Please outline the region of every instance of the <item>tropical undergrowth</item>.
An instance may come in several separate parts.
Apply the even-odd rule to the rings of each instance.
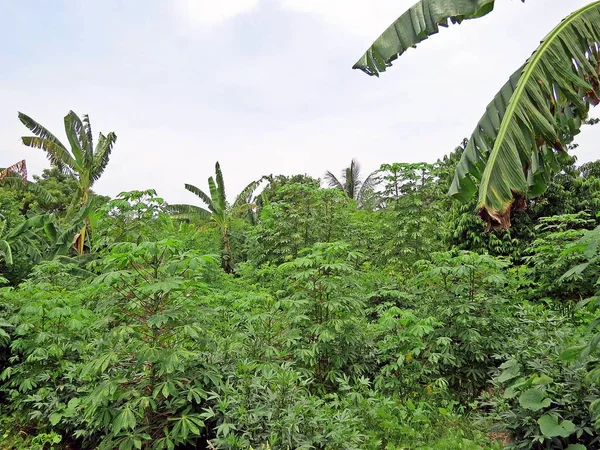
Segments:
[[[493,241],[455,243],[457,230],[473,237],[480,227],[463,219],[465,212],[448,205],[445,193],[452,164],[384,166],[381,171],[383,187],[379,207],[361,209],[341,192],[298,181],[265,191],[253,224],[232,217],[231,238],[235,274],[224,272],[219,252],[220,234],[205,221],[178,221],[153,191],[127,192],[99,207],[93,230],[93,245],[86,257],[41,258],[21,274],[5,265],[0,303],[0,449],[391,449],[460,449],[503,448],[568,449],[597,448],[600,417],[598,381],[597,280],[600,247],[595,217],[588,211],[589,198],[580,204],[565,194],[560,198],[571,203],[566,215],[535,219],[536,226],[510,236],[498,232]],[[18,208],[5,209],[15,227],[22,222]],[[531,218],[557,206],[532,205]],[[27,258],[26,249],[15,248],[14,259]],[[7,205],[20,201],[18,195],[4,199]]]

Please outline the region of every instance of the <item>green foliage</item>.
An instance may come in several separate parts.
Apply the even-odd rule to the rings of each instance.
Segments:
[[[296,258],[301,250],[319,242],[333,242],[342,238],[347,230],[349,223],[349,202],[344,193],[335,189],[322,189],[310,184],[301,184],[287,183],[275,193],[277,201],[273,201],[263,207],[258,225],[251,233],[249,256],[251,261],[258,265],[268,262],[278,264]]]
[[[292,343],[290,350],[298,361],[318,383],[329,386],[344,373],[360,374],[364,372],[363,363],[366,351],[365,345],[367,340],[364,334],[365,324],[361,316],[364,306],[357,294],[359,287],[353,279],[357,275],[354,266],[362,256],[358,253],[350,251],[349,244],[340,242],[325,244],[319,243],[308,249],[297,259],[280,267],[285,272],[289,272],[294,294],[288,299],[282,300],[291,317],[291,328],[297,331],[298,339]]]
[[[437,167],[431,164],[423,163],[408,164],[404,163],[383,164],[380,169],[380,176],[383,184],[382,203],[388,207],[383,216],[387,218],[386,225],[383,231],[385,238],[380,247],[387,263],[400,268],[406,270],[418,260],[423,259],[433,252],[443,250],[443,237],[446,232],[442,225],[446,202],[445,193],[439,188],[437,172]]]
[[[493,387],[482,396],[483,406],[488,409],[486,416],[493,424],[493,429],[513,434],[512,448],[542,448],[565,449],[571,444],[592,445],[596,440],[596,431],[589,410],[590,405],[600,392],[597,387],[586,381],[586,370],[580,366],[571,367],[558,357],[566,344],[581,342],[582,337],[563,317],[540,307],[525,304],[518,312],[517,330],[505,344],[505,353],[510,356],[498,369],[493,379]]]
[[[186,189],[200,198],[208,209],[192,205],[181,204],[169,206],[170,211],[175,212],[177,218],[189,221],[201,219],[206,219],[219,230],[221,242],[221,266],[226,273],[234,273],[234,267],[233,252],[231,246],[231,232],[235,217],[244,215],[254,222],[253,206],[250,202],[252,195],[262,180],[254,181],[244,188],[231,206],[227,204],[224,180],[218,161],[215,166],[215,178],[209,177],[208,182],[210,195],[195,186],[188,184],[184,185]]]
[[[445,195],[464,145],[438,163],[396,163],[382,166],[368,183],[378,187],[361,203],[342,189],[324,189],[308,175],[265,177],[249,185],[232,205],[227,204],[221,167],[209,181],[210,194],[188,187],[205,202],[208,212],[182,219],[154,190],[123,192],[113,199],[103,199],[89,192],[84,204],[78,194],[81,177],[52,169],[36,180],[55,200],[9,187],[0,191],[0,259],[0,329],[0,448],[130,450],[207,448],[222,449],[344,449],[377,450],[515,448],[576,449],[597,446],[600,419],[598,322],[593,320],[598,304],[598,218],[591,216],[599,204],[598,164],[566,167],[546,194],[532,203],[517,228],[487,235],[465,210],[453,207]],[[34,133],[42,133],[52,157],[71,162],[47,131],[31,123]],[[360,190],[355,164],[343,182]],[[238,263],[234,275],[226,274],[223,258]],[[268,182],[259,198],[252,194],[263,179]]]
[[[594,226],[595,222],[584,213],[572,215],[564,215],[542,218],[535,228],[538,236],[526,251],[528,255],[523,258],[529,267],[529,276],[533,283],[532,298],[552,298],[559,308],[566,309],[571,309],[575,302],[591,296],[594,292],[596,279],[592,276],[582,276],[585,262],[585,257],[581,252],[581,244],[578,240],[586,234],[586,230]]]
[[[518,279],[507,271],[509,263],[503,260],[467,252],[462,252],[456,255],[446,253],[435,255],[433,261],[420,264],[420,274],[417,279],[418,298],[422,299],[421,311],[427,316],[435,318],[439,323],[429,337],[434,345],[421,357],[436,365],[427,368],[432,383],[440,387],[449,386],[460,396],[469,399],[479,394],[486,385],[489,371],[497,365],[497,360],[502,352],[505,338],[515,327],[513,306],[518,297]]]
[[[439,26],[447,26],[449,20],[453,23],[460,23],[464,20],[482,17],[489,13],[494,8],[494,0],[477,0],[465,2],[454,0],[420,0],[394,21],[382,34],[356,63],[352,68],[361,70],[370,75],[379,76],[379,72],[385,72],[391,63],[411,47],[415,46],[429,37],[439,32]]]

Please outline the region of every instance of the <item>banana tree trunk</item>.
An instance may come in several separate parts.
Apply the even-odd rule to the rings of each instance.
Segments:
[[[226,227],[226,229],[222,230],[222,246],[221,261],[221,265],[223,269],[226,273],[233,273],[234,271],[233,264],[233,260],[231,248],[229,231]]]
[[[85,242],[86,236],[90,227],[89,217],[86,217],[83,226],[79,232],[76,236],[74,243],[75,251],[80,255],[84,254],[85,248]],[[89,196],[89,188],[82,188],[82,196],[81,200],[80,207],[83,207],[87,204]]]

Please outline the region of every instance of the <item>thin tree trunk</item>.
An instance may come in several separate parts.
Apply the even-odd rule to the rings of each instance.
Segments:
[[[233,260],[230,242],[229,229],[222,230],[222,248],[221,263],[223,270],[227,273],[233,273],[234,269],[233,268]]]

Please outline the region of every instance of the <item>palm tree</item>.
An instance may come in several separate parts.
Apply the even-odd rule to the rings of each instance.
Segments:
[[[210,196],[197,187],[190,184],[185,184],[185,189],[199,197],[205,203],[206,208],[193,205],[183,204],[170,205],[170,210],[177,213],[177,217],[187,220],[191,220],[195,218],[207,218],[220,230],[221,244],[221,264],[224,271],[228,273],[233,273],[234,269],[230,238],[231,226],[232,222],[235,217],[252,210],[252,205],[250,201],[251,196],[263,179],[251,182],[238,196],[231,207],[227,203],[223,177],[219,163],[215,164],[216,181],[212,176],[208,178]]]
[[[18,118],[35,136],[22,137],[23,144],[30,147],[44,149],[52,165],[67,173],[74,175],[78,179],[79,187],[77,197],[73,199],[73,203],[83,207],[88,204],[91,188],[103,173],[108,163],[110,155],[117,137],[112,131],[106,135],[100,133],[96,146],[94,148],[93,137],[89,117],[85,114],[82,121],[72,110],[64,117],[64,127],[70,147],[69,149],[44,127],[26,115],[19,112]],[[90,227],[90,220],[86,218],[85,223],[76,235],[75,248],[80,255],[84,252],[85,239]]]
[[[330,187],[341,190],[350,198],[357,201],[359,206],[363,206],[368,194],[372,192],[377,182],[377,178],[378,171],[373,172],[363,181],[361,177],[361,168],[356,159],[352,159],[350,166],[341,172],[341,182],[332,172],[327,171],[325,175],[325,179]]]
[[[594,1],[568,16],[546,36],[530,58],[514,73],[489,105],[470,138],[456,170],[449,194],[466,202],[479,190],[478,207],[480,216],[492,227],[509,228],[511,210],[525,207],[527,198],[537,196],[544,192],[549,182],[567,158],[566,150],[588,115],[590,106],[600,102],[600,1]],[[454,23],[483,16],[492,11],[495,0],[421,0],[398,18],[373,44],[354,66],[370,75],[379,76],[398,56],[439,31],[439,25],[447,25],[449,19]]]

